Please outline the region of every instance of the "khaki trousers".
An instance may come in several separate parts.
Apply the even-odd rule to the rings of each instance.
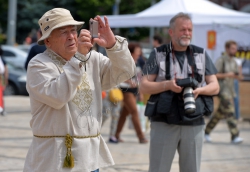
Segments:
[[[231,95],[222,94],[217,97],[219,98],[220,102],[218,109],[214,114],[208,123],[205,130],[205,134],[210,134],[212,130],[213,130],[220,120],[221,119],[226,118],[227,120],[228,127],[231,134],[231,140],[239,136],[239,131],[237,125],[237,121],[235,118],[235,113],[234,108],[233,99]]]

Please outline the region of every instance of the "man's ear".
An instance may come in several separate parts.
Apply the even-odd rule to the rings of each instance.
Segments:
[[[45,45],[48,47],[50,47],[51,44],[50,43],[49,38],[46,38],[44,41]]]
[[[173,31],[170,27],[168,31],[168,32],[171,37],[173,33]]]

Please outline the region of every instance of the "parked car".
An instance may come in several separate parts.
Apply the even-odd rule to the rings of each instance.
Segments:
[[[31,47],[31,45],[18,45],[17,48],[21,50],[26,52],[27,53],[28,53]]]
[[[8,96],[9,95],[28,95],[28,93],[26,89],[26,70],[23,68],[15,66],[9,63],[9,65],[7,62],[8,71],[9,75],[8,80],[8,84],[4,91],[4,95]]]
[[[7,64],[10,64],[19,68],[24,68],[25,62],[28,55],[28,53],[16,47],[8,45],[1,45],[3,52],[2,58],[5,60]]]
[[[150,54],[153,50],[153,48],[142,48],[142,52],[143,56],[147,59],[149,58]]]

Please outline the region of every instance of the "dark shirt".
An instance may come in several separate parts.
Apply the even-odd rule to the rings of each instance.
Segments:
[[[174,51],[174,55],[179,63],[181,70],[182,72],[183,70],[183,63],[184,65],[185,56],[186,52],[184,51]]]
[[[142,70],[145,64],[145,61],[141,55],[137,61],[138,66],[139,65]]]
[[[45,45],[41,45],[35,44],[36,45],[32,46],[30,50],[27,58],[25,64],[25,68],[27,71],[28,64],[31,59],[35,56],[40,53],[42,53],[46,50],[46,46]]]

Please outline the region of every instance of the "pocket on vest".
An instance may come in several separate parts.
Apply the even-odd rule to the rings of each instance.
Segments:
[[[155,95],[151,95],[147,102],[145,110],[145,114],[144,115],[148,117],[151,117],[156,115],[156,109],[158,102],[159,98],[159,94],[153,94]]]
[[[165,91],[167,92],[163,92],[159,95],[159,99],[157,107],[157,113],[160,114],[170,114],[171,112],[172,101],[174,94],[172,91]]]

